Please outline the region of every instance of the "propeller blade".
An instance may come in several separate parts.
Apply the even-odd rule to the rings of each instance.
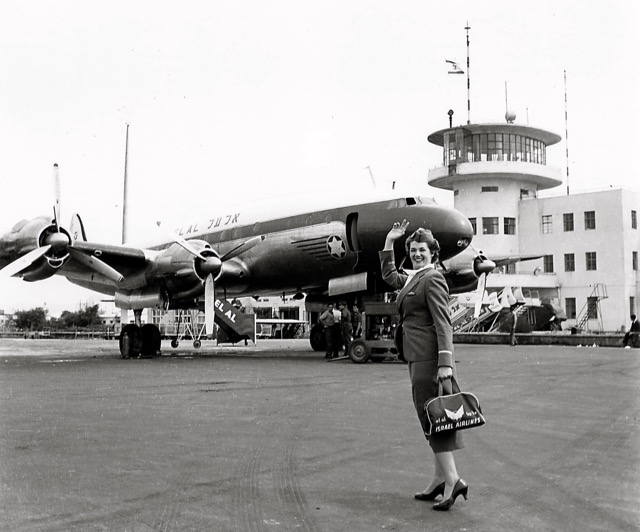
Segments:
[[[10,277],[18,273],[32,265],[37,260],[46,254],[52,246],[46,244],[45,246],[37,248],[19,258],[0,270],[0,276],[5,277]]]
[[[237,256],[247,251],[263,241],[265,238],[264,234],[260,236],[254,237],[240,244],[231,250],[221,257],[221,261],[228,260]]]
[[[161,226],[161,222],[157,220],[157,226],[161,229],[166,236],[179,245],[184,249],[193,255],[205,261],[206,259],[199,251],[192,246],[184,239],[174,233],[170,233],[165,231]]]
[[[74,259],[100,274],[101,274],[116,283],[120,283],[125,277],[112,267],[96,257],[90,256],[70,246],[68,250],[71,255]]]
[[[474,318],[478,318],[480,314],[480,310],[482,305],[486,282],[486,273],[482,273],[478,280],[478,284],[476,294],[476,299],[474,313]]]
[[[211,339],[214,333],[215,303],[215,294],[214,277],[210,273],[206,278],[205,285],[205,330],[207,337]]]
[[[61,202],[60,197],[60,184],[59,169],[57,164],[54,164],[53,170],[54,184],[54,202],[55,200],[53,211],[54,209],[54,221],[56,226],[56,230],[60,233],[60,222],[59,224],[60,216],[60,206]]]

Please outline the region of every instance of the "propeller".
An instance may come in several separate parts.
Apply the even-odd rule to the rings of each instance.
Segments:
[[[474,271],[478,277],[477,293],[474,311],[474,318],[478,318],[480,314],[480,311],[483,300],[486,284],[487,275],[495,269],[495,263],[487,258],[481,251],[476,251],[477,256],[474,259],[473,267]]]
[[[163,231],[167,237],[191,254],[200,260],[197,266],[197,270],[205,278],[205,330],[208,338],[211,339],[214,331],[215,305],[215,280],[223,272],[224,262],[237,256],[247,251],[264,240],[264,236],[257,236],[241,243],[226,253],[221,258],[212,248],[205,248],[206,255],[202,250],[196,249],[193,245],[183,238],[176,234]],[[157,226],[162,229],[160,221],[157,221]]]
[[[51,249],[51,245],[45,245],[45,246],[37,248],[19,258],[0,270],[0,276],[5,277],[10,277],[20,272],[30,266],[37,260],[43,256]]]
[[[68,251],[73,258],[96,272],[101,274],[116,283],[120,283],[124,278],[122,274],[104,262],[97,258],[86,254],[79,250],[69,247]]]

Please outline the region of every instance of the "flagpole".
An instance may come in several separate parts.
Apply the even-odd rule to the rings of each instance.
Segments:
[[[470,93],[470,52],[469,33],[470,27],[467,20],[467,26],[465,27],[466,33],[467,62],[467,99],[468,115],[468,119],[467,124],[471,124],[471,116]]]
[[[567,97],[567,79],[566,70],[564,70],[564,76],[565,116],[565,140],[566,162],[566,187],[567,195],[570,195],[569,178],[569,159],[568,136],[568,120]]]

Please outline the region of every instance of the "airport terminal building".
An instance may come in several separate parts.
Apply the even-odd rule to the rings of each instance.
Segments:
[[[640,193],[618,188],[608,188],[601,191],[570,194],[562,189],[562,169],[547,165],[546,149],[562,140],[559,135],[540,129],[507,122],[500,124],[468,124],[438,131],[428,136],[430,142],[443,148],[443,163],[429,171],[428,181],[431,186],[452,191],[454,195],[454,206],[470,219],[475,230],[474,247],[485,252],[489,258],[528,255],[538,255],[540,259],[516,262],[492,273],[487,280],[487,291],[498,291],[506,287],[521,287],[525,296],[561,307],[568,318],[562,328],[576,327],[592,331],[620,331],[629,326],[629,314],[637,313],[638,289],[638,252],[640,244],[637,215],[640,205]],[[540,197],[540,191],[558,192],[557,196]],[[603,186],[607,186],[607,177],[603,175]]]

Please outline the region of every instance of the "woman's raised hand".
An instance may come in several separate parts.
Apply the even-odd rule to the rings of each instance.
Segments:
[[[401,237],[405,234],[406,229],[410,223],[405,219],[401,222],[395,222],[392,228],[387,235],[387,240],[394,241]]]

